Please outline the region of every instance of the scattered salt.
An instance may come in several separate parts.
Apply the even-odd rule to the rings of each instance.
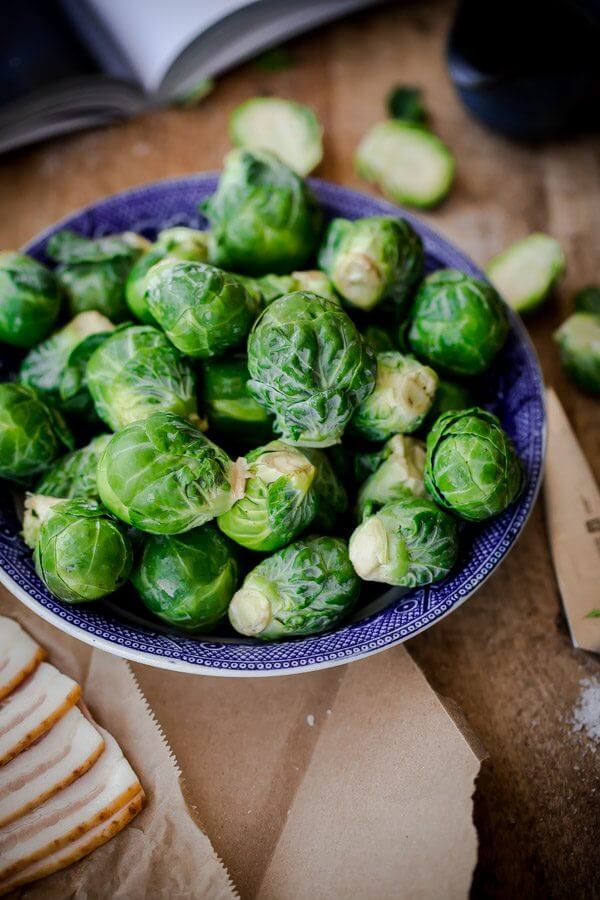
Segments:
[[[571,723],[573,732],[585,732],[586,736],[595,742],[600,742],[600,681],[596,678],[585,678],[580,681],[581,690],[577,704],[574,708]]]
[[[315,716],[311,714],[310,714],[306,716],[307,724],[311,727],[313,727],[315,723]]]

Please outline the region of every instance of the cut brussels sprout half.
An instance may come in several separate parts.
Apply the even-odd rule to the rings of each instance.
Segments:
[[[434,370],[413,358],[394,351],[390,351],[377,354],[376,380],[374,389],[358,406],[352,419],[352,428],[368,440],[384,440],[395,434],[410,434],[418,429],[431,409],[438,383],[438,377]]]
[[[102,598],[114,592],[128,580],[133,558],[131,545],[125,530],[121,524],[108,516],[102,507],[93,501],[79,500],[66,500],[53,505],[42,522],[34,554],[36,572],[53,595],[68,603],[88,602]]]
[[[210,429],[242,442],[262,442],[273,435],[273,419],[263,406],[259,404],[249,392],[247,384],[249,377],[246,356],[233,356],[207,360],[203,364],[202,393],[203,409],[208,419]]]
[[[235,593],[229,608],[229,618],[233,628],[241,634],[267,640],[320,633],[334,626],[350,612],[358,598],[360,583],[349,560],[346,541],[331,537],[318,537],[306,541],[300,540],[277,552],[263,561],[247,575],[241,588]]]
[[[349,502],[346,490],[326,452],[312,448],[304,448],[304,453],[316,469],[316,473],[312,488],[316,498],[317,511],[312,523],[313,530],[322,531],[329,531],[337,526],[344,513],[348,510]]]
[[[234,145],[254,151],[268,151],[274,154],[300,176],[306,176],[320,164],[323,155],[322,138],[323,129],[314,111],[309,107],[296,102],[275,97],[254,97],[238,106],[231,115],[229,126],[230,137]]]
[[[246,475],[245,461],[232,462],[228,455],[209,440],[195,427],[186,420],[173,414],[160,412],[127,426],[112,436],[99,460],[97,476],[99,495],[106,508],[123,521],[143,531],[159,534],[176,534],[199,526],[225,512],[243,495]]]
[[[330,277],[335,288],[349,305],[365,311],[371,310],[387,297],[401,309],[405,308],[413,289],[422,277],[424,260],[422,240],[404,219],[381,216],[374,216],[357,220],[335,219],[329,224],[319,255],[319,265]]]
[[[416,355],[434,366],[450,374],[470,376],[480,374],[487,369],[504,344],[508,331],[508,320],[505,306],[494,287],[489,283],[452,269],[445,269],[434,272],[423,281],[416,295],[411,312],[412,318],[408,335],[409,342]]]
[[[236,543],[255,551],[268,552],[279,549],[297,537],[313,520],[317,509],[317,498],[312,488],[316,472],[315,468],[302,452],[278,440],[246,454],[247,476],[244,495],[226,512],[218,517],[217,522],[221,530]]]
[[[197,424],[199,420],[195,392],[195,377],[191,367],[158,329],[146,324],[119,328],[93,352],[87,366],[87,384],[99,417],[114,431],[159,411],[172,412]]]
[[[466,410],[447,412],[439,418],[427,438],[427,456],[425,474],[425,486],[436,502],[462,518],[473,521],[481,521],[502,512],[517,499],[524,485],[524,473],[512,443],[495,415],[477,406]]]
[[[56,459],[66,451],[73,449],[73,440],[68,428],[59,412],[47,406],[37,391],[29,386],[13,383],[0,383],[0,477],[19,482],[26,482],[48,469]]]
[[[575,311],[589,313],[600,314],[600,285],[589,285],[578,292],[575,297],[574,302]]]
[[[419,88],[410,86],[399,86],[392,89],[387,98],[387,108],[391,118],[396,119],[415,124],[424,124],[426,119],[426,111],[422,99],[422,93]]]
[[[432,206],[441,201],[452,185],[455,167],[454,158],[447,146],[434,134],[416,125],[395,119],[379,123],[364,137],[358,148],[355,161],[358,173],[368,181],[375,183],[383,193],[395,202],[425,208]]]
[[[554,336],[559,346],[561,363],[568,376],[583,390],[594,395],[600,395],[600,314],[581,312],[576,312],[568,318],[556,332]]]
[[[237,584],[238,567],[231,545],[211,523],[179,535],[147,536],[131,579],[144,604],[154,615],[172,625],[191,633],[202,633],[217,624],[225,615]]]
[[[525,313],[538,307],[544,302],[566,271],[566,260],[561,246],[554,238],[542,233],[534,233],[515,243],[489,261],[486,267],[486,273],[506,303],[520,313]]]
[[[350,558],[357,574],[364,580],[411,588],[434,583],[445,577],[455,565],[458,554],[458,529],[454,520],[430,499],[412,497],[398,500],[384,506],[375,514],[364,520],[351,535],[349,549]]]
[[[61,302],[60,293],[53,273],[31,258],[16,252],[0,252],[0,341],[21,348],[29,349],[44,339],[52,327],[58,315]]]
[[[304,269],[312,259],[318,243],[322,222],[322,213],[314,197],[302,179],[272,154],[238,149],[227,154],[217,192],[201,206],[211,225],[209,240],[209,258],[212,263],[228,270],[256,276],[272,273],[281,274]]]
[[[109,434],[101,434],[92,439],[85,447],[75,450],[59,459],[42,477],[36,485],[35,490],[36,495],[47,495],[51,497],[66,499],[81,499],[98,500],[96,475],[98,462],[110,438]]]
[[[420,440],[398,434],[391,438],[385,445],[381,452],[381,463],[362,485],[358,495],[357,504],[359,520],[369,516],[379,508],[391,502],[411,496],[420,497],[425,496],[424,476],[425,460],[425,444]]]
[[[275,416],[275,429],[287,443],[303,446],[325,447],[338,443],[354,410],[373,390],[375,378],[375,357],[344,310],[330,301],[309,292],[296,292],[278,299],[265,310],[254,325],[248,341],[249,390],[258,401]]]

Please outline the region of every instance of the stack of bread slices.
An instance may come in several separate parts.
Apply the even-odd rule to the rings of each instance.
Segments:
[[[0,616],[0,895],[62,869],[96,849],[125,827],[143,807],[145,796],[140,782],[113,737],[94,723],[81,703],[81,686],[44,660],[44,650],[12,619]]]

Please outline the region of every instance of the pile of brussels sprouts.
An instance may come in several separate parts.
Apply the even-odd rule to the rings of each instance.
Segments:
[[[171,228],[151,242],[131,233],[89,239],[63,230],[45,248],[53,269],[15,252],[0,255],[0,338],[26,352],[14,381],[0,383],[0,476],[26,488],[23,536],[33,549],[36,570],[48,589],[65,603],[81,603],[109,596],[129,581],[151,614],[189,633],[215,631],[226,617],[238,633],[267,640],[323,632],[347,617],[359,601],[362,581],[414,588],[444,579],[458,560],[460,521],[479,522],[504,511],[523,489],[523,470],[497,417],[474,403],[477,381],[501,349],[509,329],[504,304],[491,284],[450,269],[425,276],[422,240],[403,218],[375,217],[327,222],[303,179],[268,152],[235,149],[228,157],[216,193],[202,206],[210,229]],[[135,605],[133,594],[121,593],[116,603]]]

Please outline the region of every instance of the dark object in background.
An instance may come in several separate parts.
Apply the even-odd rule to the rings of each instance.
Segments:
[[[487,126],[513,138],[539,139],[580,130],[597,128],[600,123],[600,0],[462,0],[449,36],[447,54],[450,75],[461,98],[468,109]]]
[[[422,94],[420,89],[412,86],[398,86],[391,91],[387,98],[386,104],[390,117],[418,124],[424,124],[427,117],[425,108],[422,99]]]

